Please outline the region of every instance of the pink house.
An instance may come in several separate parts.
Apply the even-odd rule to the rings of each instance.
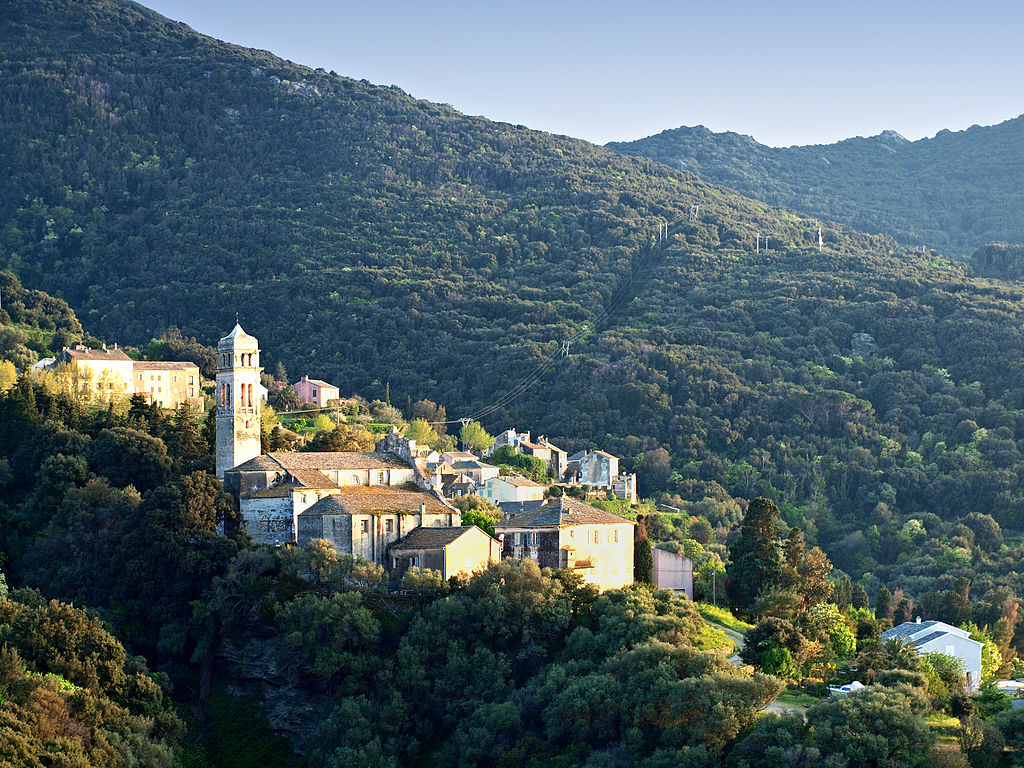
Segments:
[[[338,388],[324,381],[310,378],[303,376],[301,380],[291,387],[297,394],[301,402],[307,402],[323,408],[332,402],[340,399],[340,392]]]

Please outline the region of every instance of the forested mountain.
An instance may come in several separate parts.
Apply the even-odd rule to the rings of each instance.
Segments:
[[[1021,287],[966,277],[960,266],[933,255],[827,223],[820,253],[813,223],[645,159],[628,158],[584,142],[466,116],[404,94],[215,41],[129,2],[7,2],[0,31],[0,107],[7,140],[0,145],[0,261],[28,286],[65,298],[92,333],[120,343],[142,343],[171,326],[212,344],[240,314],[245,327],[260,338],[266,362],[337,382],[344,391],[405,402],[425,397],[444,404],[450,416],[474,414],[511,391],[522,395],[483,420],[489,428],[528,427],[567,448],[600,445],[640,471],[642,488],[710,520],[724,538],[738,521],[744,500],[760,494],[774,499],[842,568],[872,588],[905,577],[914,593],[951,588],[958,576],[973,575],[977,592],[1015,580],[994,551],[965,549],[954,528],[969,513],[989,515],[1018,532],[1024,503],[1024,380]],[[900,532],[913,520],[935,546]]]
[[[610,143],[606,146],[627,155],[649,157],[673,167],[693,172],[706,181],[728,187],[749,196],[811,216],[844,223],[862,231],[891,234],[903,245],[930,247],[950,255],[964,257],[986,243],[997,241],[1024,242],[1024,227],[1019,212],[1024,204],[1024,115],[993,126],[974,126],[961,132],[940,131],[935,137],[909,141],[891,130],[872,137],[851,138],[833,144],[771,148],[747,136],[731,132],[715,133],[703,126],[683,127],[634,141]]]

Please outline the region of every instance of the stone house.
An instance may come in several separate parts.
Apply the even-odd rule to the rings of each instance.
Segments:
[[[963,661],[966,672],[966,687],[969,692],[976,692],[981,685],[982,656],[983,642],[971,639],[969,631],[938,621],[922,621],[919,617],[916,622],[904,622],[882,633],[880,638],[884,641],[895,638],[903,639],[911,643],[919,655],[931,652],[939,652],[959,658]]]
[[[582,451],[567,457],[567,471],[574,484],[587,485],[600,488],[611,489],[613,477],[619,474],[619,459],[611,454],[604,451]]]
[[[403,538],[389,547],[390,569],[392,579],[398,579],[411,567],[439,571],[445,580],[455,576],[467,577],[490,566],[501,559],[501,544],[475,525],[449,528],[423,527],[416,528]]]
[[[449,499],[459,497],[475,494],[478,489],[477,484],[468,476],[458,472],[453,471],[441,475],[441,492],[444,497]]]
[[[545,488],[546,487],[518,474],[493,477],[483,482],[477,494],[493,503],[539,501],[543,500]]]
[[[610,490],[615,497],[626,500],[632,503],[638,503],[637,480],[635,473],[621,474],[613,476]]]
[[[497,449],[508,446],[519,453],[518,447],[521,441],[530,441],[530,432],[519,433],[514,428],[510,428],[496,435],[494,444],[484,452],[484,456],[491,456]]]
[[[292,386],[300,401],[304,403],[308,402],[322,408],[335,403],[340,400],[340,392],[339,388],[319,379],[310,379],[304,375],[301,380]]]
[[[415,468],[386,453],[378,452],[276,452],[258,456],[223,473],[226,487],[238,497],[241,516],[247,530],[256,542],[276,545],[297,540],[297,523],[299,514],[326,496],[337,494],[346,488],[393,487],[417,488]]]
[[[494,525],[496,534],[503,544],[503,557],[532,558],[542,567],[565,568],[581,574],[586,581],[604,590],[633,584],[634,549],[633,544],[635,523],[579,501],[564,496],[544,502],[523,502],[502,504],[503,519]]]
[[[450,465],[453,466],[457,463],[467,461],[477,461],[478,457],[471,453],[463,451],[449,451],[441,454],[441,461]]]
[[[421,491],[386,487],[359,487],[351,486],[324,497],[301,512],[297,519],[297,544],[304,547],[313,539],[325,539],[331,542],[339,554],[348,554],[387,566],[387,548],[406,536],[416,528],[453,528],[461,525],[461,513],[438,498]]]

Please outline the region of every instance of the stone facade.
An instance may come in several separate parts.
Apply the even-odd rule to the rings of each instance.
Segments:
[[[258,342],[236,323],[231,333],[219,341],[217,350],[216,399],[216,471],[218,477],[223,479],[227,471],[261,454],[261,402],[257,392],[259,382],[260,366]]]
[[[449,528],[461,525],[461,513],[432,495],[419,491],[379,488],[362,489],[347,488],[323,498],[298,515],[297,528],[297,541],[300,546],[307,546],[312,539],[325,539],[331,542],[339,554],[348,554],[387,566],[387,548],[419,527],[435,528]]]

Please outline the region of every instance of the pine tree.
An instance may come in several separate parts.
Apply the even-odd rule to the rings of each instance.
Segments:
[[[890,590],[883,586],[879,590],[877,595],[875,613],[877,618],[891,620],[893,615],[893,596]]]
[[[749,613],[752,609],[759,593],[763,588],[775,584],[781,575],[783,560],[777,524],[780,513],[778,507],[769,499],[758,497],[751,501],[741,524],[739,537],[729,549],[730,563],[727,569],[729,597],[741,611]]]

